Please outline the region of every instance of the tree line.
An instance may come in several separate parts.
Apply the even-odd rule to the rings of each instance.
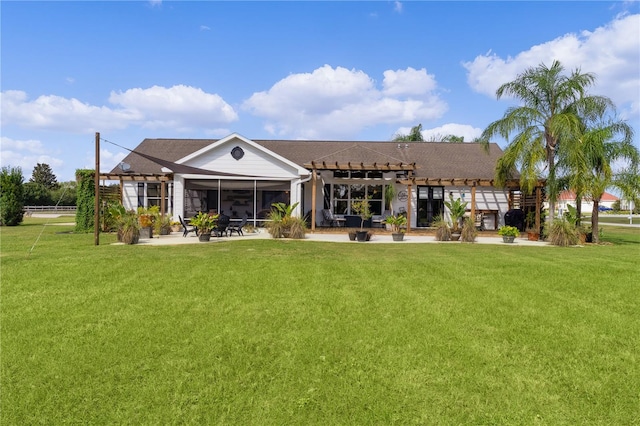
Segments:
[[[77,201],[76,181],[59,183],[50,166],[44,163],[38,163],[34,168],[31,177],[28,182],[24,182],[24,177],[20,167],[4,166],[0,172],[0,224],[9,226],[16,225],[22,222],[24,206],[75,206]]]

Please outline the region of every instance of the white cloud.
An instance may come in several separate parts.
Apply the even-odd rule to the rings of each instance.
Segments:
[[[595,73],[598,81],[589,93],[608,96],[622,109],[623,115],[630,115],[639,113],[640,73],[640,15],[621,15],[608,24],[591,31],[584,31],[579,34],[568,34],[543,44],[534,46],[514,57],[503,58],[492,52],[476,57],[473,61],[462,64],[468,71],[467,81],[473,90],[494,97],[496,89],[501,85],[512,80],[527,68],[538,66],[541,62],[550,65],[554,59],[559,60],[568,72],[578,68],[583,72]]]
[[[37,163],[45,163],[49,165],[54,169],[63,165],[63,161],[55,157],[49,151],[48,153],[41,141],[35,140],[17,140],[6,137],[0,137],[0,166],[20,167],[26,182],[30,177],[32,172]]]
[[[112,92],[109,98],[110,102],[121,107],[133,116],[139,117],[136,121],[145,128],[160,129],[170,129],[180,131],[188,131],[194,128],[210,129],[216,127],[220,124],[227,124],[237,120],[238,116],[234,109],[217,94],[209,94],[198,88],[182,85],[177,85],[170,88],[156,86],[146,89],[135,88],[122,92]]]
[[[394,11],[398,13],[402,13],[403,9],[403,5],[402,2],[396,0],[395,2],[394,0]]]
[[[388,71],[384,73],[383,89],[378,89],[373,79],[361,71],[326,65],[310,73],[292,74],[276,83],[267,91],[255,93],[243,103],[243,108],[255,115],[266,119],[265,129],[271,133],[280,136],[310,139],[315,138],[351,137],[364,128],[377,125],[421,121],[439,118],[447,109],[446,103],[435,93],[436,85],[435,79],[424,70],[415,70],[410,67],[406,70]]]
[[[90,105],[74,98],[69,99],[53,95],[44,95],[30,101],[26,92],[13,90],[0,93],[3,126],[16,125],[25,128],[61,131],[81,134],[99,131],[110,131],[127,128],[132,125],[155,129],[169,129],[177,131],[186,131],[196,128],[205,130],[218,128],[220,124],[227,124],[238,119],[236,112],[218,94],[208,94],[200,89],[182,85],[167,88],[156,86],[146,89],[135,88],[122,92],[112,92],[109,99],[116,107]]]

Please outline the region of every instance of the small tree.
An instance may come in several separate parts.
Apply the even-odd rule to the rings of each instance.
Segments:
[[[365,199],[354,201],[352,203],[351,209],[358,215],[360,216],[361,220],[361,230],[365,229],[364,228],[364,222],[372,217],[372,213],[370,209],[370,205],[369,201],[365,197]]]
[[[9,167],[2,167],[0,174],[0,225],[13,226],[19,225],[23,219],[23,176],[20,167]]]

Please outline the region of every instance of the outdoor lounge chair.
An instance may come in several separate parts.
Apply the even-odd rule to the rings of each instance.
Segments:
[[[248,219],[247,215],[244,215],[241,221],[237,224],[230,224],[226,229],[228,233],[229,237],[230,236],[235,232],[240,236],[240,235],[244,236],[242,228],[247,224]]]
[[[197,228],[188,226],[185,220],[180,216],[179,215],[179,220],[183,228],[183,237],[186,237],[190,232],[194,232],[197,236]]]

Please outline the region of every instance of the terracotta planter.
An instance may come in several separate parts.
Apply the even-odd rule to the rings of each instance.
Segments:
[[[530,241],[538,241],[540,236],[540,234],[536,232],[528,232],[527,234],[529,242]]]

